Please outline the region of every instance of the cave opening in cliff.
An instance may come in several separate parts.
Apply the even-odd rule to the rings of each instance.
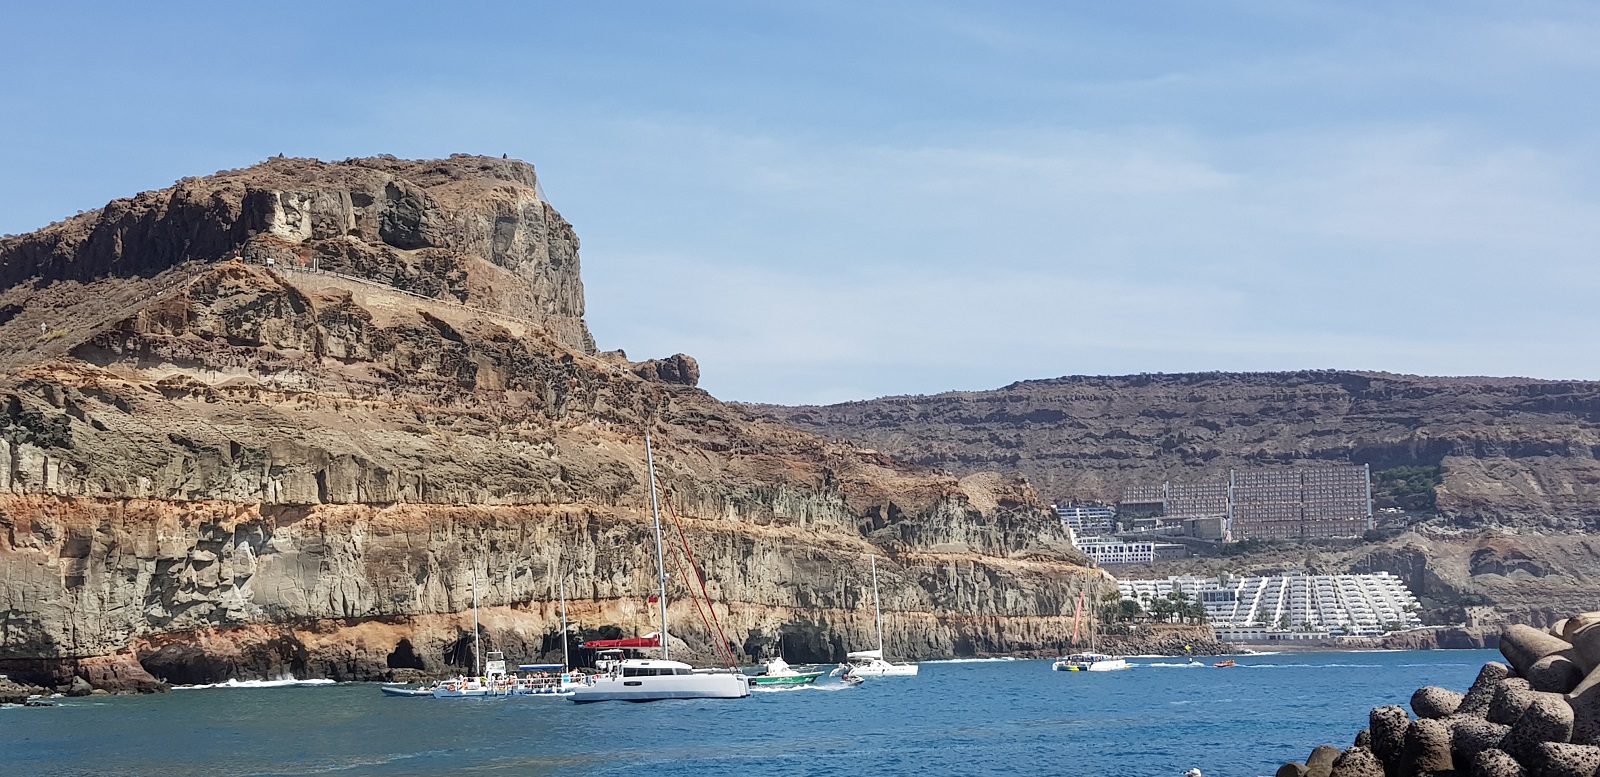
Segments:
[[[421,670],[426,668],[424,663],[415,651],[409,639],[401,638],[394,649],[386,658],[387,666],[392,669],[414,669]]]

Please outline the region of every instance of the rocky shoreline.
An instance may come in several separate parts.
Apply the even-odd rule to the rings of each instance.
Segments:
[[[1325,745],[1314,749],[1305,763],[1287,763],[1277,771],[1278,777],[1435,777],[1450,775],[1478,777],[1594,777],[1600,773],[1600,628],[1600,612],[1589,612],[1559,621],[1546,631],[1519,624],[1505,627],[1500,633],[1500,650],[1507,663],[1489,662],[1466,693],[1432,686],[1418,689],[1410,701],[1415,720],[1399,705],[1372,709],[1368,728],[1358,734],[1353,746],[1344,750]]]

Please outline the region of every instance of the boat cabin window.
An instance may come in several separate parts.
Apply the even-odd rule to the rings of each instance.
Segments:
[[[693,675],[693,669],[669,667],[659,668],[624,667],[621,674],[625,677],[644,677],[682,675]]]

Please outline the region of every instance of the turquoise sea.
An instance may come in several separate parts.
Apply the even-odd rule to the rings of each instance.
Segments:
[[[1273,653],[1239,657],[1237,668],[1185,667],[1181,659],[1139,658],[1131,671],[1100,674],[1051,672],[1047,661],[926,662],[917,678],[875,678],[858,687],[828,686],[756,693],[748,700],[578,704],[555,699],[445,700],[384,697],[374,683],[193,689],[152,696],[61,699],[55,708],[0,708],[0,760],[11,774],[35,775],[506,775],[913,775],[920,777],[990,774],[1024,774],[1176,777],[1196,766],[1208,777],[1270,775],[1285,760],[1301,760],[1317,744],[1349,745],[1373,705],[1406,703],[1415,687],[1433,684],[1464,690],[1492,651]]]

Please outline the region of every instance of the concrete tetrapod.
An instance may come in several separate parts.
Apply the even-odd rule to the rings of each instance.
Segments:
[[[1586,613],[1570,620],[1566,631],[1573,646],[1574,657],[1581,670],[1586,673],[1593,672],[1600,664],[1600,612],[1595,613]]]
[[[1306,777],[1330,777],[1333,766],[1342,753],[1338,748],[1326,745],[1315,747],[1306,761]]]
[[[1502,633],[1501,651],[1511,666],[1493,662],[1486,664],[1465,694],[1434,686],[1418,688],[1409,701],[1418,718],[1412,721],[1404,708],[1392,705],[1371,709],[1367,728],[1356,735],[1356,745],[1339,756],[1329,771],[1329,777],[1380,775],[1395,777],[1600,777],[1600,668],[1589,668],[1581,678],[1582,667],[1600,658],[1600,611],[1570,617],[1547,632],[1520,625],[1507,626]],[[1306,764],[1288,764],[1278,773],[1291,777],[1321,777],[1315,769],[1321,747]]]
[[[1451,746],[1451,734],[1449,729],[1442,721],[1431,719],[1418,719],[1406,728],[1404,749],[1401,761],[1401,775],[1434,775],[1454,771],[1454,765]]]
[[[1569,649],[1540,658],[1529,669],[1526,676],[1533,690],[1546,692],[1565,693],[1571,690],[1584,676],[1576,659],[1576,650]]]
[[[1600,747],[1556,742],[1540,742],[1523,761],[1530,777],[1593,777],[1600,772]]]
[[[1465,694],[1436,686],[1420,687],[1412,696],[1410,702],[1413,713],[1419,718],[1441,719],[1456,713],[1465,698]]]
[[[1472,762],[1471,777],[1526,777],[1526,772],[1522,766],[1506,752],[1496,749],[1489,749],[1479,753]]]
[[[1385,777],[1385,771],[1383,765],[1377,757],[1371,750],[1361,747],[1353,747],[1344,751],[1333,765],[1330,777]]]
[[[1534,693],[1525,679],[1512,677],[1502,681],[1499,685],[1489,708],[1487,718],[1492,722],[1509,725],[1515,723],[1532,702]]]
[[[1500,636],[1500,651],[1507,659],[1511,666],[1519,675],[1526,676],[1532,666],[1541,659],[1550,655],[1571,649],[1574,645],[1561,638],[1523,624],[1513,624],[1503,627]]]
[[[1457,715],[1443,721],[1451,728],[1453,758],[1460,767],[1472,763],[1475,756],[1485,750],[1499,748],[1510,727],[1506,725],[1493,723],[1483,718]]]
[[[1573,729],[1573,711],[1564,699],[1558,696],[1535,696],[1528,708],[1507,733],[1500,748],[1525,763],[1539,744],[1550,742],[1565,743],[1570,740]]]
[[[1405,733],[1410,724],[1409,718],[1404,709],[1398,706],[1391,705],[1372,709],[1369,715],[1369,728],[1371,736],[1373,754],[1380,760],[1386,769],[1393,769],[1397,768],[1404,749]]]
[[[1497,662],[1489,662],[1482,668],[1456,712],[1463,715],[1473,715],[1483,718],[1487,715],[1500,683],[1510,677],[1510,667]]]
[[[1572,741],[1581,744],[1600,745],[1600,667],[1590,671],[1588,676],[1565,697],[1574,712],[1574,729]]]

